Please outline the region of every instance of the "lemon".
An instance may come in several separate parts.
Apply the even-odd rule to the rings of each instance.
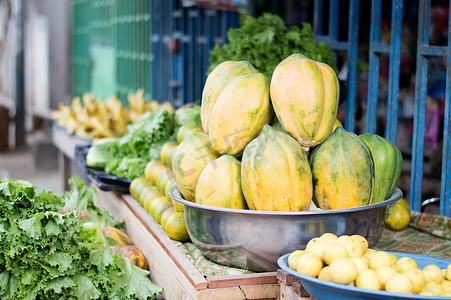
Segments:
[[[431,295],[438,295],[444,292],[443,287],[439,284],[435,282],[429,281],[431,282],[426,282],[425,287],[424,285],[423,291],[427,291],[431,293],[433,294]]]
[[[368,242],[366,238],[360,235],[351,235],[351,238],[353,238],[361,243],[363,253],[365,253],[365,252],[368,248]]]
[[[148,180],[146,181],[152,182],[151,179],[151,174],[154,167],[161,164],[161,162],[156,160],[149,161],[146,165],[144,172],[145,178]]]
[[[137,187],[143,183],[147,182],[147,179],[142,177],[137,177],[139,178],[136,178],[130,183],[129,190],[131,196],[136,200],[135,195]]]
[[[364,270],[368,269],[368,262],[364,259],[361,257],[351,257],[351,259],[354,263],[357,269],[357,273],[359,273]]]
[[[167,167],[163,168],[158,174],[156,181],[156,185],[160,191],[164,192],[166,184],[168,183],[171,178],[174,178],[174,175],[171,169]]]
[[[176,211],[175,207],[172,206],[164,211],[161,217],[160,222],[161,227],[164,229],[167,221],[170,216],[174,213],[176,212]]]
[[[395,265],[398,270],[399,273],[404,273],[408,270],[410,269],[417,268],[417,263],[412,258],[408,257],[403,257],[396,261]]]
[[[170,216],[166,222],[165,226],[165,230],[170,238],[181,242],[185,242],[189,240],[189,236],[185,222],[184,213],[180,212],[176,212]]]
[[[409,211],[410,211],[410,204],[403,198],[402,198],[396,202],[400,204],[403,206]]]
[[[436,265],[431,264],[426,266],[422,269],[426,282],[435,282],[439,284],[444,280],[444,278],[441,269]]]
[[[409,279],[403,274],[396,274],[385,281],[385,290],[390,292],[401,293],[411,293],[412,287],[412,285]]]
[[[310,252],[315,254],[319,257],[320,257],[323,263],[325,262],[323,255],[325,249],[327,249],[330,245],[330,243],[324,239],[318,238],[312,238],[307,244],[305,250],[306,252]]]
[[[379,279],[375,271],[371,269],[366,269],[360,272],[359,272],[356,278],[355,283],[357,287],[375,290],[380,290],[381,288],[381,284]]]
[[[151,204],[154,199],[164,196],[160,191],[149,191],[144,197],[140,197],[144,199],[143,200],[142,204],[145,210],[148,212]]]
[[[161,149],[160,154],[160,159],[163,164],[168,165],[167,162],[167,157],[170,150],[170,149],[175,148],[178,146],[178,143],[174,142],[166,142]]]
[[[184,205],[181,203],[174,200],[172,200],[174,208],[175,207],[177,211],[178,212],[184,212]]]
[[[444,290],[444,291],[449,292],[451,292],[451,281],[445,280],[441,283],[441,285]]]
[[[170,178],[165,187],[164,188],[164,192],[165,196],[169,197],[169,192],[172,187],[176,186],[176,183],[174,178]]]
[[[161,171],[166,168],[168,168],[160,161],[154,161],[154,163],[150,171],[148,172],[150,172],[148,180],[154,184],[156,185],[157,181],[157,178],[160,172]]]
[[[318,279],[326,280],[327,281],[331,281],[330,270],[330,266],[326,266],[322,268],[318,275]]]
[[[389,255],[391,256],[394,266],[398,260],[398,257],[394,254],[393,253],[389,253]]]
[[[293,252],[288,256],[288,265],[291,269],[296,270],[297,260],[298,262],[299,257],[305,253],[305,251],[303,250],[297,250]]]
[[[141,194],[144,192],[145,195],[149,190],[149,189],[146,188],[150,186],[150,191],[156,187],[151,183],[147,181],[146,181],[137,186],[135,193],[135,197],[134,197],[138,202],[142,204],[142,199],[145,197],[141,197]]]
[[[387,266],[392,267],[394,264],[392,258],[390,254],[384,251],[380,251],[376,253],[369,259],[368,267],[375,270],[376,270],[384,266]]]
[[[406,209],[403,205],[397,202],[395,204],[389,205],[387,213],[386,222],[386,226],[390,229],[395,231],[399,231],[405,229],[408,225],[410,221],[410,211]]]
[[[417,268],[413,268],[406,270],[403,274],[409,279],[412,285],[412,293],[418,293],[422,291],[426,282],[422,271]]]
[[[168,209],[172,207],[173,207],[172,202],[168,201],[169,202],[164,202],[158,205],[155,210],[154,213],[154,217],[155,221],[159,224],[161,224],[161,219],[164,212]]]
[[[304,254],[299,257],[296,266],[296,271],[303,274],[314,277],[316,278],[323,266],[321,259],[316,254],[308,252],[305,252]]]
[[[349,257],[360,257],[364,252],[361,243],[352,238],[348,235],[341,235],[335,240],[334,244],[342,244],[347,249]]]
[[[451,291],[443,291],[443,292],[439,294],[439,296],[446,297],[451,297]]]
[[[167,203],[171,201],[166,197],[164,196],[160,196],[162,197],[155,198],[150,205],[149,208],[148,212],[150,216],[152,216],[155,220],[155,212],[158,206],[162,203]]]
[[[376,252],[377,254],[377,251],[373,249],[370,248],[366,250],[363,254],[363,257],[364,255],[367,259],[368,257],[368,261]]]
[[[350,258],[346,258],[342,257],[335,260],[331,263],[329,271],[331,280],[332,282],[344,284],[349,284],[355,280],[357,276],[357,269],[354,263]]]
[[[422,290],[419,294],[418,292],[419,295],[429,296],[433,296],[435,295],[431,292],[426,290]]]
[[[324,260],[327,265],[329,265],[335,260],[339,258],[345,258],[349,257],[347,250],[344,245],[338,244],[331,244],[329,247],[324,250],[323,255]]]
[[[383,289],[385,288],[385,284],[387,280],[397,274],[398,274],[397,270],[394,267],[390,266],[383,266],[375,270],[378,277],[380,281],[381,285],[381,289]]]
[[[451,264],[449,264],[446,269],[445,272],[444,276],[446,280],[447,280],[451,281]]]
[[[321,235],[320,238],[321,239],[328,241],[331,243],[332,243],[338,238],[335,234],[331,233],[325,233]]]

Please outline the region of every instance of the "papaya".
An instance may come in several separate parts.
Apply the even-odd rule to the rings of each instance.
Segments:
[[[287,133],[283,127],[282,126],[279,120],[276,118],[271,124],[271,125],[273,128],[274,129],[281,132]]]
[[[176,184],[185,200],[191,201],[195,201],[195,192],[198,179],[205,166],[210,162],[216,159],[219,155],[211,147],[208,135],[191,132],[186,135],[184,140],[177,147],[175,151],[172,168]]]
[[[342,123],[341,123],[337,118],[334,123],[333,129],[332,132],[334,132],[337,127],[343,127]]]
[[[313,152],[309,155],[309,161],[313,179],[313,201],[322,210],[348,208],[366,205],[371,203],[375,186],[375,177],[374,164],[370,149],[356,134],[347,131],[341,127],[337,127],[334,132],[322,143],[314,148]]]
[[[106,244],[107,247],[112,246],[118,249],[125,246],[131,245],[133,244],[131,240],[127,234],[123,231],[115,227],[109,226],[104,226],[106,227],[102,228],[102,232],[105,238]]]
[[[243,153],[241,164],[241,176],[243,193],[249,208],[255,210],[278,211],[293,211],[308,210],[310,206],[313,191],[312,180],[312,176],[307,157],[306,152],[298,142],[288,134],[274,130],[270,125],[265,125],[260,135],[246,146]]]
[[[241,181],[241,163],[234,156],[228,155],[222,155],[222,156],[211,162],[204,168],[199,177],[196,188],[195,202],[200,204],[219,207],[239,209],[243,209],[248,208],[242,192]]]
[[[273,111],[269,97],[269,85],[265,76],[261,73],[253,73],[255,74],[241,75],[236,77],[221,91],[211,112],[208,125],[208,132],[212,146],[219,154],[229,154],[235,156],[241,155],[244,148],[250,141],[259,135],[264,125],[269,124],[273,117]]]
[[[400,150],[393,144],[379,135],[370,133],[366,133],[359,136],[368,146],[371,152],[374,161],[375,173],[375,188],[372,203],[378,203],[390,198],[393,193],[401,173],[403,160]]]
[[[337,77],[333,69],[326,64],[309,59],[300,54],[292,54],[279,63],[276,67],[271,78],[270,89],[271,100],[276,115],[285,130],[297,140],[306,148],[312,147],[319,144],[327,138],[332,131],[335,122],[338,109],[339,85]]]
[[[131,263],[147,271],[149,267],[148,262],[142,251],[137,247],[133,245],[128,245],[130,246],[125,246],[119,249],[118,252],[120,254],[124,257],[130,260]]]
[[[210,115],[218,97],[224,87],[233,79],[239,75],[252,74],[257,72],[255,68],[247,61],[224,61],[213,69],[207,78],[202,92],[201,107],[201,118],[202,128],[206,134],[208,132]]]

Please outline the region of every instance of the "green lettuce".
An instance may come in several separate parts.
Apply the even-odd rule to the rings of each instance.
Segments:
[[[143,175],[146,164],[150,161],[159,159],[162,146],[168,141],[175,141],[174,131],[176,124],[174,113],[163,109],[147,112],[134,124],[128,125],[127,133],[116,143],[111,144],[111,157],[108,161],[105,167],[105,171],[116,175],[120,177],[132,180]]]
[[[107,224],[115,218],[104,216],[105,211],[95,209],[93,205],[97,197],[92,188],[87,188],[80,179],[71,179],[75,189],[59,196],[50,191],[36,192],[35,187],[27,183],[8,179],[0,180],[0,299],[6,299],[154,299],[162,290],[148,279],[148,272],[132,265],[127,259],[106,249],[99,234],[100,224],[85,221],[80,217],[88,211],[91,219],[101,220]],[[119,220],[112,223],[117,225]]]

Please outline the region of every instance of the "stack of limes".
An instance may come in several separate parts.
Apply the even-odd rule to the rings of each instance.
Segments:
[[[300,273],[321,279],[337,283],[375,290],[385,290],[390,292],[440,296],[451,296],[451,263],[443,270],[434,264],[428,265],[420,271],[415,260],[407,256],[399,258],[394,254],[383,251],[378,251],[368,248],[368,241],[360,235],[347,235],[337,236],[331,233],[326,233],[321,236],[311,239],[307,244],[305,250],[296,250],[288,256],[288,264],[290,268]]]
[[[170,199],[168,194],[170,189],[175,185],[174,176],[170,166],[171,158],[171,150],[175,148],[178,144],[174,142],[167,142],[162,148],[160,155],[161,160],[150,161],[146,166],[144,177],[140,177],[133,180],[130,185],[130,195],[139,202],[144,208],[167,233],[170,238],[179,241],[184,242],[189,240],[189,236],[187,230],[184,217],[183,205]]]

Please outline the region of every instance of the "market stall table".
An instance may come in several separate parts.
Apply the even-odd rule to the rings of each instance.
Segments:
[[[123,218],[126,224],[127,232],[135,243],[145,254],[150,266],[151,280],[165,289],[163,297],[170,299],[316,299],[309,295],[295,277],[281,270],[274,272],[255,273],[214,276],[205,276],[205,270],[195,262],[199,257],[195,259],[189,257],[196,252],[194,245],[187,243],[183,244],[170,239],[162,228],[153,219],[136,200],[129,195],[123,195],[113,192],[106,192],[99,190],[99,201],[98,205],[109,209],[113,215]],[[396,232],[385,229],[382,238],[375,249],[380,250],[421,254],[442,258],[451,259],[451,222],[449,218],[428,214],[412,212],[412,218],[408,228],[402,231]],[[212,269],[208,265],[205,269]]]

